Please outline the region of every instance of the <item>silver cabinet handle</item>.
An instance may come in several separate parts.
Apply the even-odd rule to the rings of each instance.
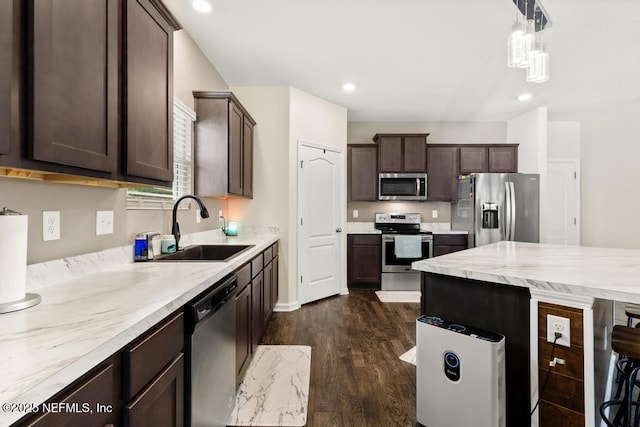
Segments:
[[[343,228],[340,227],[336,228],[336,232],[340,233],[341,231],[342,233],[342,229]]]

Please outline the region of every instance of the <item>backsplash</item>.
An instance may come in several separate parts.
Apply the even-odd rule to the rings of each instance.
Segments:
[[[346,217],[348,222],[373,222],[375,213],[420,213],[422,222],[437,223],[450,223],[451,217],[451,204],[447,202],[386,202],[381,201],[377,202],[348,202]],[[358,210],[358,218],[353,218],[353,210]],[[437,218],[433,218],[433,211],[437,211]]]

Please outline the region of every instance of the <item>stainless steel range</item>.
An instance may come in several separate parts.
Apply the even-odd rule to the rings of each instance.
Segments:
[[[382,231],[382,271],[381,286],[382,290],[407,290],[416,291],[420,290],[420,272],[411,269],[411,263],[422,259],[431,258],[433,254],[433,237],[431,232],[420,230],[421,217],[419,213],[400,214],[396,213],[376,213],[374,227]]]

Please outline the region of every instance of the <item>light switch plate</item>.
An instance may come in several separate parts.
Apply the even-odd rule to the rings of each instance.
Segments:
[[[43,241],[60,240],[60,211],[43,211]]]
[[[432,210],[432,218],[438,218],[438,211],[436,210]]]
[[[107,211],[96,211],[96,235],[102,235],[113,234],[114,226],[114,212],[111,210]]]
[[[566,347],[570,347],[570,319],[549,314],[547,317],[547,341],[553,343],[555,338],[555,332],[559,332],[563,335],[557,340],[557,345],[561,345]]]
[[[354,218],[358,218],[359,212],[359,211],[354,209],[352,212],[352,217]]]

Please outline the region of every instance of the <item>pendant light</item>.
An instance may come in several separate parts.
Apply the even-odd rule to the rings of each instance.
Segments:
[[[547,81],[549,78],[549,56],[546,50],[546,46],[540,38],[537,42],[535,50],[532,53],[531,62],[527,70],[527,76],[526,78],[527,82],[540,83]]]
[[[520,12],[518,7],[516,14],[515,20],[512,26],[512,30],[508,38],[508,55],[507,66],[512,68],[519,67],[524,59],[524,38],[525,28],[524,24],[520,18]]]

